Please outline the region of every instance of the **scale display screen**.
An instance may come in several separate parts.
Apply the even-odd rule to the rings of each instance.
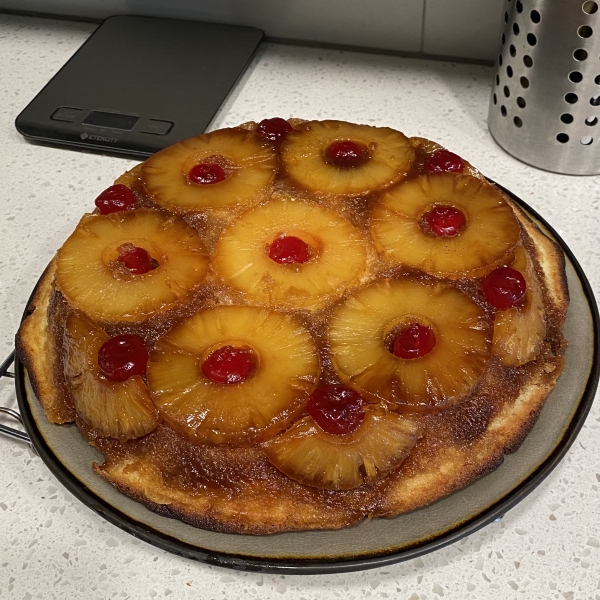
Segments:
[[[82,122],[85,125],[90,125],[102,127],[129,131],[132,130],[139,119],[139,117],[117,113],[113,113],[100,111],[91,111]]]

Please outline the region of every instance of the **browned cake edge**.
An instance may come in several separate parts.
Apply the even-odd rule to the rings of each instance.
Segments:
[[[54,373],[57,355],[54,343],[55,336],[51,334],[48,312],[53,291],[53,285],[56,268],[56,259],[53,259],[46,268],[37,285],[33,296],[27,308],[27,316],[22,323],[15,340],[16,352],[27,371],[33,389],[42,406],[49,421],[58,424],[75,421],[75,413],[63,402],[60,388],[56,384]]]

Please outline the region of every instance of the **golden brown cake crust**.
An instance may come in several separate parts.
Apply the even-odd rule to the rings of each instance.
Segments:
[[[262,534],[313,529],[335,529],[355,524],[368,517],[393,516],[426,505],[470,483],[500,466],[504,455],[516,450],[530,431],[563,368],[565,343],[560,331],[566,315],[568,297],[563,254],[558,245],[546,237],[518,205],[508,198],[520,224],[522,241],[533,260],[543,296],[548,333],[538,356],[521,368],[506,369],[490,358],[490,366],[467,398],[443,411],[414,414],[424,435],[400,468],[373,484],[346,491],[321,490],[304,486],[286,477],[270,463],[261,445],[233,447],[195,444],[163,423],[144,438],[123,442],[99,436],[78,418],[81,433],[105,455],[105,463],[94,467],[95,471],[126,495],[164,516],[177,518],[198,527],[226,533]],[[17,349],[31,380],[33,388],[51,422],[62,423],[77,419],[62,373],[61,338],[65,312],[71,310],[54,286],[55,260],[42,277],[17,338]],[[417,152],[433,152],[441,146],[420,137],[409,140]],[[136,189],[140,170],[138,166],[117,181]],[[191,216],[185,220],[203,230],[202,217]],[[466,164],[466,173],[483,178],[471,165]],[[360,218],[360,210],[351,213],[351,221]],[[193,302],[182,314],[194,312]],[[212,250],[211,239],[208,234],[207,246]],[[148,200],[142,200],[139,205],[148,206]],[[243,127],[252,130],[255,123]]]

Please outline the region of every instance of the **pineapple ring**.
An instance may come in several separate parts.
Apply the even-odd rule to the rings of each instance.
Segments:
[[[365,271],[367,262],[366,244],[360,232],[348,221],[333,211],[314,204],[288,199],[273,200],[242,215],[222,232],[216,247],[213,265],[216,271],[230,285],[263,302],[307,308],[316,308],[332,295],[341,295],[346,288],[359,280]],[[311,248],[311,257],[307,262],[299,264],[279,264],[269,258],[268,251],[271,243],[281,235],[298,237]]]
[[[195,442],[219,444],[262,441],[287,427],[303,410],[319,376],[320,367],[317,349],[309,333],[289,316],[261,308],[245,306],[220,306],[204,310],[185,320],[160,339],[151,353],[147,371],[148,385],[155,404],[166,421],[175,429],[187,435]],[[217,383],[202,374],[202,360],[209,349],[233,342],[237,346],[249,346],[256,355],[257,363],[251,376],[236,384]]]
[[[546,334],[546,322],[542,294],[534,272],[534,267],[530,258],[523,247],[519,246],[515,254],[515,260],[510,266],[523,274],[527,283],[527,288],[524,302],[522,306],[499,310],[495,314],[492,354],[499,357],[501,362],[505,366],[521,366],[534,359],[538,354]]]
[[[197,233],[179,217],[169,216],[154,210],[136,210],[111,213],[107,215],[85,215],[58,253],[57,264],[57,285],[69,303],[95,320],[110,322],[118,321],[141,322],[153,314],[171,308],[204,279],[208,270],[208,262],[205,248]],[[138,246],[143,247],[158,263],[158,267],[142,275],[128,275],[125,269],[114,269],[119,245],[133,241]]]
[[[338,436],[326,433],[308,416],[300,420],[282,434],[266,443],[264,447],[267,457],[272,464],[290,478],[304,485],[329,490],[345,490],[357,488],[364,483],[374,483],[401,465],[417,441],[418,425],[406,416],[378,411],[366,407],[365,418],[357,430],[349,434]]]
[[[371,223],[371,233],[378,249],[390,263],[419,269],[435,276],[456,279],[464,277],[477,278],[484,276],[502,264],[513,254],[520,235],[519,225],[512,209],[497,189],[486,182],[467,175],[457,175],[444,173],[420,177],[401,184],[385,193],[374,208]],[[438,205],[455,207],[466,217],[466,225],[455,237],[440,237],[424,232],[419,223],[427,212]]]
[[[303,187],[311,191],[336,194],[364,194],[385,189],[405,176],[413,163],[415,154],[407,137],[394,129],[352,124],[339,121],[313,121],[302,124],[286,137],[281,148],[282,161],[288,174]],[[324,159],[324,152],[336,141],[353,141],[365,146],[370,156],[363,164],[355,167],[345,168],[331,164]]]
[[[64,339],[65,358],[64,363],[64,374],[78,416],[100,435],[115,438],[123,441],[140,437],[154,430],[160,420],[144,381],[140,375],[135,375],[122,382],[113,382],[102,376],[98,364],[98,350],[110,338],[105,332],[79,313],[71,312],[67,318]]]
[[[219,130],[182,141],[155,154],[146,160],[142,168],[142,179],[145,190],[153,201],[173,212],[183,213],[259,202],[274,179],[277,169],[277,156],[272,144],[250,131],[237,128]],[[191,183],[187,175],[191,168],[205,160],[218,163],[227,175],[226,179],[217,183],[203,185]]]
[[[468,393],[485,369],[491,352],[491,327],[482,309],[469,297],[454,287],[439,283],[422,283],[410,277],[398,280],[385,280],[368,286],[346,300],[333,314],[329,329],[330,350],[334,366],[342,379],[369,398],[417,408],[434,408]],[[396,324],[409,315],[433,327],[436,343],[432,351],[418,358],[404,359],[397,357],[388,350],[386,337]]]

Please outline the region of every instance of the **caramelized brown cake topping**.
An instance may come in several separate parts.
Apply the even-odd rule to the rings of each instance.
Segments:
[[[389,129],[342,122],[272,119],[197,136],[161,151],[121,177],[96,198],[97,210],[84,216],[47,271],[17,338],[18,350],[50,422],[76,421],[82,435],[102,452],[106,462],[94,466],[97,473],[152,510],[215,531],[257,534],[349,526],[367,517],[392,516],[428,504],[496,468],[523,441],[562,370],[565,344],[561,331],[568,303],[563,254],[502,191],[489,182],[464,159],[430,141]]]

